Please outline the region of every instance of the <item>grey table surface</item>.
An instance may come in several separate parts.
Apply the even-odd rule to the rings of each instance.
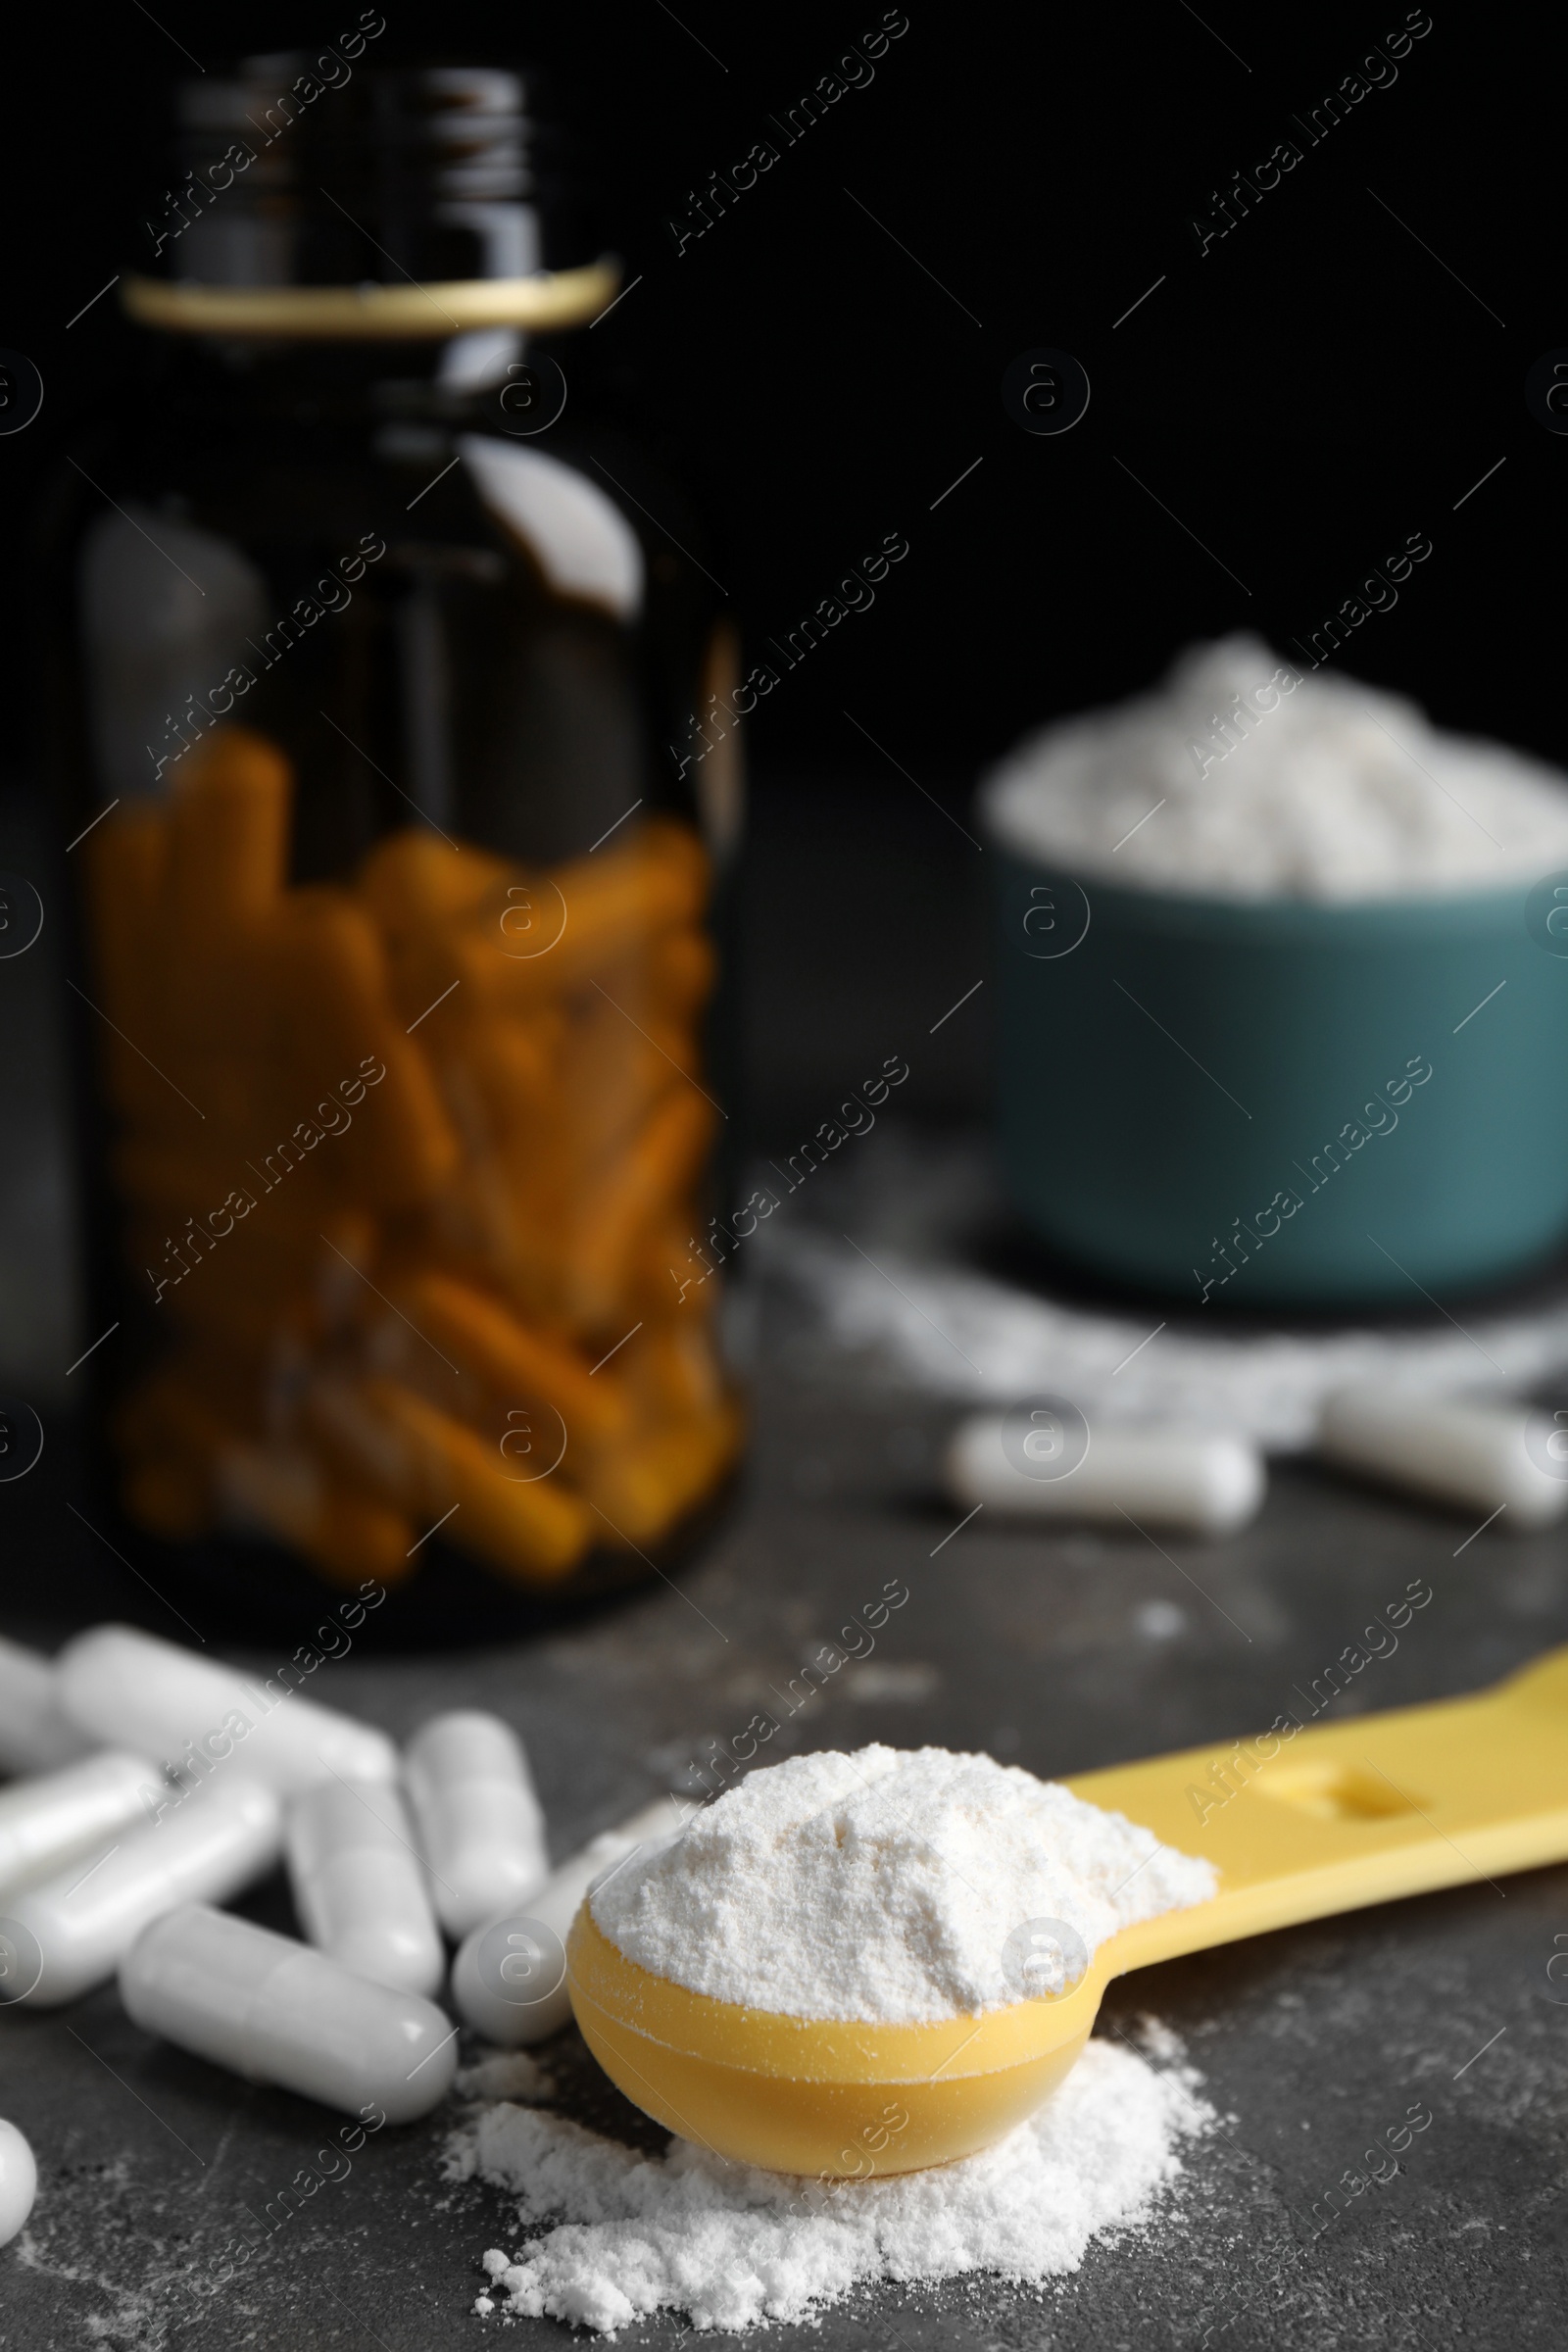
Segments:
[[[986,1749],[1049,1776],[1261,1728],[1414,1579],[1434,1593],[1397,1643],[1335,1703],[1347,1713],[1473,1689],[1568,1636],[1568,1536],[1510,1539],[1333,1483],[1305,1464],[1277,1471],[1262,1517],[1238,1538],[1207,1545],[973,1523],[946,1541],[957,1513],[933,1499],[930,1464],[944,1416],[930,1406],[775,1370],[759,1379],[754,1465],[732,1516],[679,1578],[542,1641],[459,1654],[334,1661],[318,1695],[404,1735],[431,1708],[464,1700],[495,1707],[525,1734],[560,1854],[672,1783],[711,1737],[728,1738],[890,1579],[909,1590],[876,1643],[785,1726],[778,1747],[934,1742]],[[1183,2036],[1223,2118],[1151,2232],[1092,2248],[1080,2272],[1037,2294],[985,2278],[938,2289],[881,2289],[766,2339],[782,2346],[1520,2346],[1561,2342],[1568,2300],[1563,2231],[1568,2010],[1546,1965],[1568,1942],[1568,1868],[1390,1905],[1148,1971],[1111,1989],[1102,2032],[1152,2011]],[[192,2296],[188,2278],[310,2161],[332,2120],[308,2102],[238,2082],[139,2033],[108,1988],[63,2012],[0,2016],[0,2104],[35,2145],[42,2180],[28,2233],[0,2254],[0,2345],[11,2350],[448,2352],[503,2328],[472,2316],[482,2251],[520,2239],[504,2192],[443,2180],[439,2158],[456,2111],[376,2137],[214,2298]],[[1393,2177],[1321,2229],[1311,2210],[1372,2140],[1419,2101],[1434,2118]],[[7,1631],[48,1639],[66,1630],[44,1579],[9,1582]],[[639,2119],[579,2071],[581,2111],[633,2137]],[[505,2323],[509,2342],[565,2341],[555,2322]],[[254,1917],[290,1924],[280,1883],[251,1899]],[[673,2315],[621,2339],[673,2346],[684,2330]]]

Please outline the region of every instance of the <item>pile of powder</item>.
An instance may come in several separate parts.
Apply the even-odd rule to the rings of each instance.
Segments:
[[[1237,635],[1185,653],[1161,687],[1111,710],[1083,714],[1027,739],[988,781],[981,804],[992,836],[1029,859],[1134,888],[1233,899],[1283,897],[1329,902],[1471,892],[1536,878],[1568,863],[1568,791],[1558,773],[1501,747],[1435,730],[1416,706],[1348,678],[1300,672],[1250,636]]]
[[[1151,2222],[1158,2197],[1181,2174],[1180,2142],[1217,2120],[1186,2069],[1158,2073],[1131,2050],[1095,2038],[1041,2114],[991,2149],[944,2168],[826,2186],[729,2163],[679,2139],[662,2158],[646,2158],[558,2117],[501,2104],[453,2136],[446,2159],[449,2178],[482,2177],[519,2194],[518,2223],[559,2222],[513,2256],[494,2249],[483,2257],[492,2287],[473,2307],[481,2315],[547,2316],[609,2332],[669,2307],[686,2311],[699,2330],[811,2319],[823,2306],[874,2281],[935,2281],[987,2273],[1029,2284],[1076,2270],[1096,2235]]]
[[[820,1751],[758,1771],[695,1816],[675,1841],[640,1850],[590,1892],[591,1915],[605,1936],[635,1963],[698,1993],[798,2017],[926,2024],[1062,1989],[1066,1963],[1059,1948],[1020,1982],[1014,1936],[1034,1921],[1066,1922],[1089,1952],[1121,1926],[1207,1898],[1217,1884],[1210,1865],[1162,1845],[1152,1834],[1015,1766],[938,1748],[903,1751],[876,1744],[852,1753]]]

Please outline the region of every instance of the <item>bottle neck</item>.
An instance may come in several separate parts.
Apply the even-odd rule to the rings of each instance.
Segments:
[[[249,58],[231,71],[182,85],[176,93],[172,182],[148,206],[136,270],[201,288],[403,288],[467,281],[515,281],[586,264],[594,249],[571,187],[568,150],[560,130],[543,117],[536,75],[489,67],[392,67],[366,55],[356,64],[335,50]]]

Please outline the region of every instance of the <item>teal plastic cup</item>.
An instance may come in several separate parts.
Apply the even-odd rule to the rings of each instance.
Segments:
[[[1338,903],[1226,901],[1122,889],[1029,862],[992,838],[987,858],[998,869],[999,1114],[1004,1176],[1022,1218],[1057,1253],[1104,1277],[1210,1307],[1359,1308],[1505,1284],[1549,1257],[1568,1232],[1568,872],[1477,895]]]

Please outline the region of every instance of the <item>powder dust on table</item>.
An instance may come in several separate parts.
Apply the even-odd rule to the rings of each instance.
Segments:
[[[985,2275],[1031,2286],[1074,2272],[1097,2237],[1149,2226],[1183,2169],[1181,2148],[1218,2121],[1190,2069],[1157,2070],[1129,2048],[1096,2037],[1050,2103],[1004,2141],[970,2158],[929,2171],[824,2185],[731,2163],[677,2138],[662,2157],[645,2157],[559,2116],[507,2102],[489,2107],[451,2138],[446,2158],[449,2179],[482,2178],[516,2194],[518,2225],[554,2224],[510,2253],[494,2248],[482,2260],[491,2284],[473,2306],[479,2316],[548,2316],[607,2334],[664,2310],[683,2311],[701,2331],[803,2320],[875,2282],[931,2283]],[[1145,2046],[1171,2056],[1180,2044],[1149,2020]]]

